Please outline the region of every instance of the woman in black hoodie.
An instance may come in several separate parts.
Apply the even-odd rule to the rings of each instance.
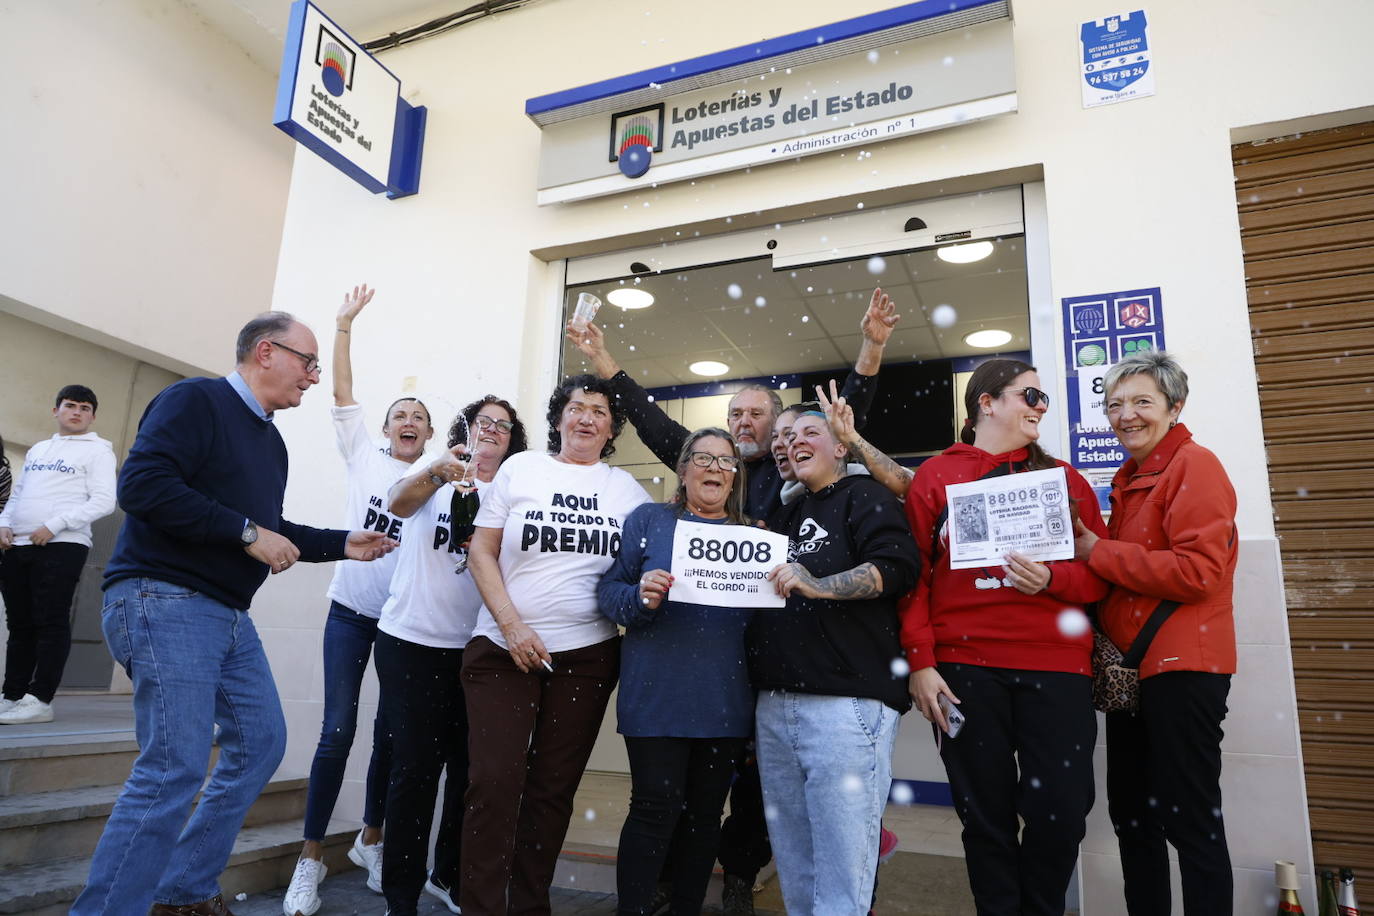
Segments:
[[[757,750],[772,843],[788,914],[863,913],[869,909],[877,859],[880,824],[890,785],[890,759],[899,716],[911,706],[898,634],[897,599],[915,584],[920,558],[899,503],[884,487],[867,477],[845,477],[847,449],[836,441],[823,414],[811,410],[798,417],[789,434],[788,457],[807,493],[769,518],[769,527],[792,538],[787,562],[769,575],[787,607],[757,612],[749,632],[750,673],[759,695],[756,713]]]

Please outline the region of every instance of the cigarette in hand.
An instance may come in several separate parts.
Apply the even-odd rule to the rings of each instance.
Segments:
[[[550,673],[552,673],[554,669],[548,660],[541,660],[542,666]]]

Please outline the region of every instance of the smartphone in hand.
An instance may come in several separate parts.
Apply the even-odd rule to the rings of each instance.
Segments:
[[[938,698],[938,702],[948,724],[947,735],[952,739],[958,736],[965,722],[965,717],[959,709],[942,693]]]

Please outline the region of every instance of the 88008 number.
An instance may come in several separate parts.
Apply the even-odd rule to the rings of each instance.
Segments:
[[[753,562],[766,563],[771,561],[771,544],[767,542],[731,541],[722,542],[714,539],[690,538],[689,542],[688,557],[695,560],[705,559],[712,562],[723,561],[728,563],[739,562]]]

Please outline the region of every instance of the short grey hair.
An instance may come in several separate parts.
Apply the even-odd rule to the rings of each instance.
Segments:
[[[1108,396],[1125,379],[1136,374],[1148,374],[1166,398],[1168,408],[1172,409],[1186,401],[1189,391],[1187,375],[1173,356],[1163,351],[1150,350],[1137,353],[1118,362],[1110,367],[1104,378],[1104,394]]]
[[[768,395],[772,406],[772,415],[775,420],[782,412],[784,408],[781,398],[775,390],[759,383],[752,383],[742,387],[732,395],[728,403],[732,405],[734,401],[739,395],[749,391],[760,391]]]
[[[287,333],[292,325],[297,323],[297,319],[289,313],[282,311],[268,311],[255,316],[239,332],[236,345],[236,365],[244,365],[260,341]]]

